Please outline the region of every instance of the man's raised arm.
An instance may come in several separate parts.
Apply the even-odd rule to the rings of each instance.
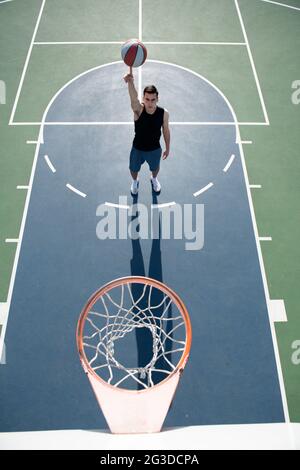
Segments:
[[[132,72],[132,68],[130,66],[130,73],[129,73],[123,77],[125,82],[128,83],[128,90],[131,102],[131,107],[134,113],[138,114],[139,115],[142,108],[142,106],[138,98],[138,94],[134,84],[134,80]]]

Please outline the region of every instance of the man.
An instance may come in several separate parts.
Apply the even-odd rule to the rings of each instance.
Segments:
[[[151,85],[144,88],[142,104],[139,100],[137,92],[134,85],[134,80],[132,72],[132,68],[130,68],[130,73],[124,76],[125,83],[128,83],[128,89],[131,102],[131,107],[134,113],[135,135],[130,155],[130,163],[129,167],[132,178],[131,191],[132,196],[137,195],[139,185],[138,174],[143,163],[147,161],[152,175],[151,180],[152,188],[155,193],[159,194],[161,190],[161,186],[157,178],[160,168],[160,162],[162,150],[160,145],[161,129],[162,128],[166,147],[162,158],[165,159],[169,156],[170,146],[169,113],[166,109],[157,106],[158,98],[158,92],[155,86]]]

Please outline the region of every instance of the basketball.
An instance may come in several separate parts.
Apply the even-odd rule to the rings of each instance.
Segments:
[[[126,65],[133,67],[138,67],[142,65],[145,61],[147,57],[147,50],[143,43],[137,39],[130,39],[122,45],[121,54],[122,58]]]

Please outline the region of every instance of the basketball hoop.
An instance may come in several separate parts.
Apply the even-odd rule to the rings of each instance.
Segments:
[[[130,276],[114,280],[97,290],[88,301],[81,313],[77,327],[77,345],[81,362],[111,431],[115,433],[147,433],[160,431],[176,390],[180,376],[187,362],[191,345],[191,324],[187,310],[179,296],[166,285],[156,280],[140,276]],[[140,345],[143,355],[148,346],[148,357],[143,364],[138,352],[137,363],[127,364],[126,351],[133,349],[126,346],[129,338],[134,338],[130,333],[135,333],[137,341],[143,335]],[[123,343],[121,358],[117,348]]]

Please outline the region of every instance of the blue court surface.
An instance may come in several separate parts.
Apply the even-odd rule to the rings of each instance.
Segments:
[[[128,209],[114,207],[121,203],[132,204],[128,163],[133,135],[132,114],[126,85],[122,80],[125,64],[115,63],[94,69],[76,78],[58,94],[47,111],[43,133],[43,143],[39,144],[36,166],[6,332],[6,365],[0,366],[0,401],[2,405],[0,431],[107,428],[80,363],[76,347],[75,330],[80,311],[91,294],[102,285],[116,278],[133,274],[145,275],[161,280],[177,292],[186,304],[191,318],[193,333],[191,354],[165,422],[166,427],[211,424],[273,423],[285,420],[257,245],[247,191],[247,186],[232,112],[224,98],[208,81],[181,67],[149,60],[142,68],[142,87],[153,82],[159,90],[160,104],[170,112],[171,150],[169,158],[162,162],[159,178],[163,190],[157,198],[152,195],[148,168],[144,164],[140,177],[140,190],[138,200],[151,210],[151,204],[175,203],[179,206],[202,204],[204,210],[203,241],[198,249],[185,249],[191,240],[174,238],[114,239],[99,240],[96,233],[99,216],[96,209],[107,202],[120,221]]]

